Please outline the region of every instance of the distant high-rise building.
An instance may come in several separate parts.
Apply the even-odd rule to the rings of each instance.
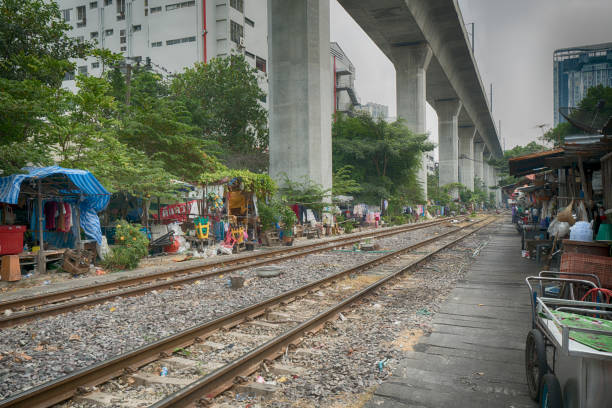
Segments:
[[[566,120],[559,113],[559,107],[576,107],[587,93],[588,89],[596,85],[612,86],[612,43],[599,44],[555,50],[553,55],[554,69],[554,126]]]
[[[389,109],[387,105],[378,104],[373,102],[369,102],[360,106],[358,110],[369,113],[373,118],[386,120],[388,117],[388,113]]]
[[[127,63],[136,64],[150,63],[153,70],[163,74],[177,73],[199,61],[207,61],[212,58],[225,56],[235,53],[243,53],[250,64],[265,74],[267,70],[268,47],[267,40],[267,2],[263,0],[147,0],[55,0],[58,4],[64,20],[73,27],[67,34],[73,38],[96,41],[99,46],[124,55]],[[103,68],[95,58],[76,61],[78,74],[100,75]],[[66,75],[64,86],[70,89],[75,89],[74,72]],[[267,94],[267,80],[263,74],[259,84]]]

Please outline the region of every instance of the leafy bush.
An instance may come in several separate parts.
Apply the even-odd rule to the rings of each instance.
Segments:
[[[272,202],[268,205],[262,201],[258,202],[258,207],[259,217],[263,231],[267,231],[273,229],[275,223],[279,221],[280,217],[278,213],[277,204]]]
[[[344,229],[345,233],[349,234],[353,231],[356,226],[356,221],[351,219],[343,223],[342,225]]]
[[[289,206],[280,204],[279,211],[281,221],[284,225],[283,231],[291,235],[294,226],[297,221],[297,217],[295,213]]]
[[[297,219],[296,215],[290,207],[278,201],[271,201],[268,205],[262,202],[258,203],[259,216],[263,231],[271,230],[276,222],[280,222],[284,224],[283,230],[286,232],[292,231]]]
[[[137,267],[140,260],[148,254],[148,248],[149,242],[146,236],[140,230],[141,226],[138,224],[129,224],[125,221],[120,221],[117,225],[115,238],[116,242],[102,264],[104,268],[115,271],[118,270],[133,269]]]

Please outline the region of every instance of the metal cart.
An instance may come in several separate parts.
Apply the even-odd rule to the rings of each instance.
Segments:
[[[575,293],[584,293],[585,289],[598,289],[598,279],[572,279],[553,277],[554,272],[543,272],[541,276],[525,278],[530,291],[532,311],[532,329],[527,336],[525,354],[525,361],[527,380],[530,396],[544,408],[595,408],[612,407],[612,352],[602,350],[603,346],[585,345],[584,335],[597,335],[596,341],[612,344],[612,329],[606,327],[612,318],[612,304],[582,301],[573,299]],[[593,328],[577,327],[576,320],[587,321]],[[592,275],[582,275],[581,278],[592,278]],[[578,319],[586,316],[594,319]]]

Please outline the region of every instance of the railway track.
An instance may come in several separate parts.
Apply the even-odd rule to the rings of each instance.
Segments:
[[[242,269],[259,267],[355,244],[367,238],[380,238],[439,225],[446,223],[449,219],[443,219],[412,225],[408,225],[340,237],[330,240],[253,254],[226,260],[221,260],[204,265],[159,272],[143,276],[131,277],[110,282],[99,283],[91,286],[70,289],[29,297],[0,302],[0,311],[9,310],[14,312],[0,316],[0,328],[10,327],[40,318],[56,315],[88,306],[102,303],[118,297],[138,296],[156,290],[162,290],[229,273]]]
[[[234,312],[66,376],[23,392],[0,402],[0,408],[11,407],[47,407],[76,396],[85,399],[94,397],[87,393],[94,387],[112,378],[127,374],[139,381],[154,386],[159,378],[164,379],[166,394],[169,386],[173,392],[161,401],[143,401],[157,408],[194,406],[204,400],[209,400],[232,386],[237,378],[243,378],[258,369],[263,362],[273,360],[309,333],[314,332],[355,302],[372,293],[378,288],[466,237],[489,225],[495,218],[489,218],[474,224],[444,233],[380,256],[335,274]],[[163,364],[191,367],[192,375],[181,379],[162,377],[157,373],[151,373],[151,363],[161,359]],[[171,356],[176,352],[184,351],[188,346],[190,350],[188,354],[198,355],[208,363],[204,366],[198,366]],[[281,309],[294,316],[274,324],[261,319]],[[367,280],[353,285],[351,278],[359,273],[375,269],[379,276],[375,276],[375,281]],[[254,332],[237,332],[235,328],[256,327]],[[270,329],[270,336],[263,336],[257,333],[266,328]],[[98,397],[112,401],[112,395],[98,393]],[[426,254],[413,251],[422,247],[428,247]],[[214,341],[227,343],[227,339],[232,339],[231,347]],[[214,355],[219,359],[217,365],[211,365]],[[239,345],[239,338],[247,339],[246,344]]]

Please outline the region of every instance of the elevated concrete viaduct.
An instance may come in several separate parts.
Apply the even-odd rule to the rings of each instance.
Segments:
[[[397,113],[415,133],[424,133],[426,129],[425,116],[425,103],[429,102],[439,115],[440,185],[459,181],[472,189],[475,176],[481,178],[486,186],[495,185],[493,173],[483,158],[483,152],[496,157],[502,155],[502,151],[488,101],[468,39],[457,0],[338,0],[344,8],[395,65],[397,78]],[[284,171],[292,178],[305,175],[327,187],[331,185],[331,177],[325,174],[331,169],[330,114],[326,92],[331,89],[325,71],[330,69],[320,49],[327,53],[329,38],[329,0],[268,0],[269,17],[270,71],[270,165],[272,177]],[[419,179],[426,195],[427,191],[425,164],[425,160],[419,174]]]

